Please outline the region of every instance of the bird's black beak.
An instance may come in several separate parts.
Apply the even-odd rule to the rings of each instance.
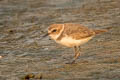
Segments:
[[[46,37],[50,34],[48,33],[46,33],[46,34],[42,36],[42,38]]]
[[[50,34],[48,33],[44,34],[43,37],[42,35],[40,39],[42,39],[48,36]]]

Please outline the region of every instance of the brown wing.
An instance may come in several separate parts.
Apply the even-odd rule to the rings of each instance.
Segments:
[[[72,36],[72,38],[76,39],[80,39],[90,37],[94,35],[95,33],[93,30],[89,29],[88,28],[83,26],[79,24],[77,24],[68,23],[64,24],[65,27],[64,34]]]

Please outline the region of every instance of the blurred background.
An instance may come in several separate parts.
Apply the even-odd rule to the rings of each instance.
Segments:
[[[35,80],[39,79],[48,80],[119,80],[120,78],[120,22],[120,0],[0,0],[0,80],[30,80],[28,79]],[[113,27],[110,31],[103,34],[97,36],[86,44],[82,46],[82,50],[81,55],[76,64],[70,65],[64,63],[72,59],[73,55],[72,49],[67,48],[63,46],[56,44],[53,40],[49,40],[49,37],[45,38],[41,40],[40,38],[46,33],[48,26],[55,23],[79,23],[93,29],[100,29],[109,27]]]

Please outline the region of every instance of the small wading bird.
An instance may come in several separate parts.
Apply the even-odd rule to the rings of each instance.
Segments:
[[[48,29],[48,33],[43,36],[44,37],[48,36],[48,35],[54,40],[58,43],[63,45],[67,47],[73,47],[74,49],[74,54],[75,54],[72,62],[69,63],[75,63],[76,59],[80,56],[80,45],[81,45],[87,42],[91,39],[96,35],[101,33],[106,32],[108,31],[106,27],[106,29],[96,30],[92,29],[88,29],[88,28],[81,25],[81,24],[66,23],[64,24],[54,24],[50,25]]]

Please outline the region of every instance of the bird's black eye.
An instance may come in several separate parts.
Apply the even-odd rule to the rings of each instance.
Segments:
[[[52,32],[56,32],[58,30],[55,29],[53,30],[52,31]]]

